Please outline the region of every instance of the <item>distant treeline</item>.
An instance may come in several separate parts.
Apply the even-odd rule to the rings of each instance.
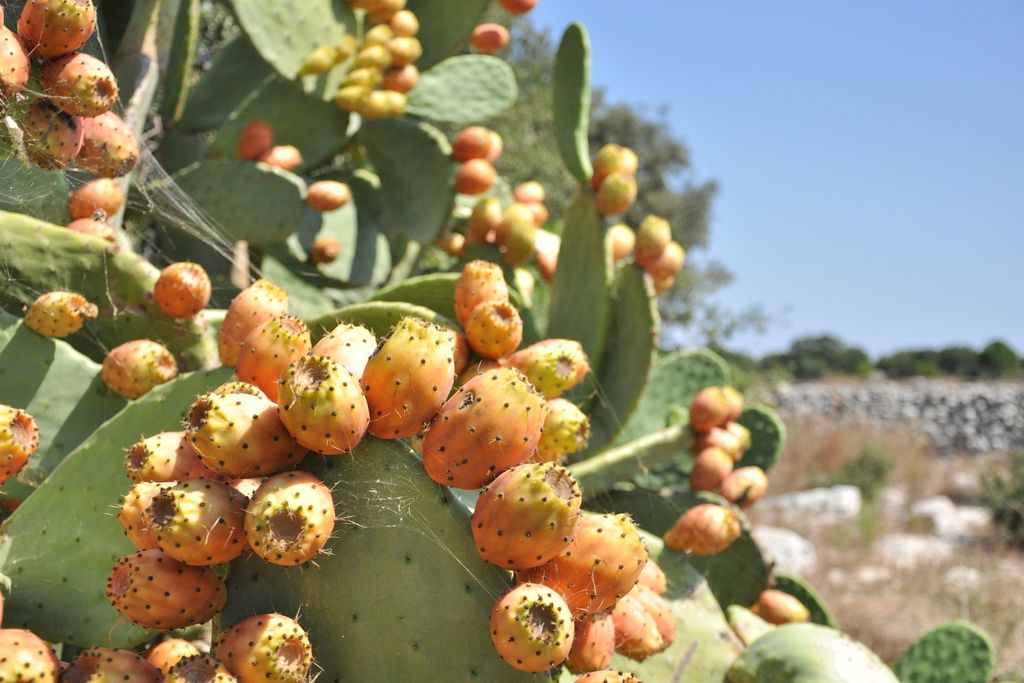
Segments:
[[[832,375],[867,376],[878,370],[891,378],[953,376],[968,379],[994,379],[1019,377],[1024,375],[1024,362],[1014,349],[1002,341],[994,341],[980,350],[964,346],[954,346],[935,350],[929,349],[899,351],[873,360],[863,349],[848,345],[833,336],[806,337],[794,341],[787,352],[768,355],[758,360],[746,355],[719,349],[737,369],[752,373],[761,372],[798,379],[814,379]]]

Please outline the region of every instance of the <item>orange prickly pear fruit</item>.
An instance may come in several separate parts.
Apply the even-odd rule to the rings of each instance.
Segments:
[[[532,10],[536,5],[538,0],[500,0],[501,6],[507,11],[512,14],[519,15],[524,14]]]
[[[546,282],[551,283],[555,275],[561,246],[561,237],[546,230],[541,229],[536,232],[535,256],[538,269]]]
[[[562,663],[568,656],[574,638],[574,624],[565,600],[557,593],[546,586],[528,583],[523,583],[513,588],[494,605],[489,622],[492,641],[501,658],[512,667],[529,672],[539,672],[546,671]]]
[[[125,464],[128,476],[133,482],[168,482],[187,481],[204,478],[216,479],[218,475],[205,466],[183,431],[160,433],[141,440],[128,449]]]
[[[273,132],[271,124],[261,119],[252,119],[243,129],[239,137],[236,149],[236,156],[242,160],[256,161],[273,147]]]
[[[458,133],[452,142],[452,158],[457,162],[463,163],[477,159],[487,160],[494,145],[494,139],[488,129],[481,126],[471,126]]]
[[[729,455],[734,462],[738,460],[742,454],[740,437],[727,429],[720,427],[715,427],[704,433],[699,433],[695,443],[695,450],[699,453],[705,449],[712,448],[720,449]]]
[[[33,162],[44,169],[62,169],[81,155],[86,125],[84,120],[61,112],[45,101],[37,100],[22,117],[19,123],[23,131],[28,155]]]
[[[290,145],[274,146],[259,156],[258,161],[267,165],[289,171],[293,171],[302,165],[303,159],[300,151],[297,147]]]
[[[469,321],[476,306],[481,303],[488,301],[509,301],[509,290],[504,278],[504,273],[499,265],[481,260],[474,260],[465,265],[456,285],[455,296],[455,308],[456,316],[460,324],[465,327]]]
[[[465,337],[468,344],[476,354],[483,358],[496,359],[510,356],[520,345],[523,335],[523,324],[517,309],[508,301],[489,300],[479,303],[474,309],[465,326]]]
[[[164,345],[148,339],[125,342],[108,353],[102,364],[101,377],[105,385],[112,391],[128,398],[138,398],[157,386],[167,382],[177,376],[178,368],[174,357]]]
[[[503,218],[503,212],[500,201],[495,198],[481,199],[475,206],[467,222],[467,242],[472,243],[495,243],[498,231],[500,230]]]
[[[207,566],[229,562],[239,556],[247,547],[244,530],[247,500],[241,493],[224,482],[207,479],[202,479],[171,484],[156,494],[143,514],[150,533],[160,547],[169,557],[193,566]]]
[[[25,325],[35,333],[48,337],[66,337],[78,331],[87,321],[97,318],[98,308],[79,294],[60,291],[55,291],[40,295],[27,311],[25,317]]]
[[[636,178],[620,173],[613,173],[603,180],[597,192],[596,199],[597,212],[605,216],[618,216],[625,213],[635,203],[638,190]]]
[[[403,9],[396,12],[389,21],[388,25],[394,36],[403,37],[411,37],[417,35],[420,29],[420,23],[414,12]]]
[[[221,363],[232,368],[237,365],[241,347],[250,333],[263,324],[274,318],[288,313],[288,294],[282,289],[268,280],[262,279],[257,281],[237,295],[230,304],[218,336],[218,346]]]
[[[138,550],[147,550],[160,548],[144,515],[155,497],[165,488],[169,488],[172,484],[142,482],[134,485],[125,496],[122,502],[118,517],[119,522],[128,538]]]
[[[748,508],[752,506],[765,495],[768,485],[768,480],[766,474],[760,467],[753,466],[739,468],[733,471],[726,477],[721,486],[721,493],[723,497],[742,508]]]
[[[699,451],[690,474],[690,486],[692,491],[713,491],[718,489],[726,478],[732,471],[733,465],[733,457],[726,451],[719,447],[709,446]]]
[[[172,667],[184,658],[199,655],[199,650],[190,642],[180,638],[169,638],[154,645],[148,649],[145,656],[147,661],[159,669],[166,675]]]
[[[542,436],[538,444],[538,450],[535,460],[541,462],[561,462],[570,455],[584,449],[588,443],[590,426],[588,417],[573,403],[563,398],[554,398],[547,401],[548,409]]]
[[[713,555],[724,551],[741,535],[742,529],[739,519],[731,509],[716,504],[700,504],[683,513],[672,528],[664,536],[666,547],[677,552],[691,552],[697,555]]]
[[[190,262],[178,262],[170,265],[163,269],[155,285],[154,292],[155,301],[164,313],[174,318],[187,319],[192,318],[205,308],[211,297],[212,285],[209,277],[204,268],[198,264]]]
[[[665,248],[658,258],[647,266],[646,270],[656,282],[662,280],[673,278],[681,271],[685,262],[685,250],[679,243],[672,241]]]
[[[751,610],[756,614],[770,623],[778,625],[789,623],[801,623],[809,621],[810,617],[809,610],[798,599],[791,595],[775,589],[767,589],[761,593]]]
[[[641,661],[665,648],[665,644],[654,618],[635,597],[631,593],[620,598],[611,612],[615,628],[616,650],[629,658]]]
[[[367,362],[376,349],[378,343],[376,337],[364,326],[341,323],[330,332],[319,340],[313,347],[309,354],[330,358],[357,378],[361,377]]]
[[[282,566],[294,566],[311,560],[319,553],[330,538],[335,525],[335,510],[331,492],[323,482],[308,472],[292,471],[268,477],[254,494],[249,504],[245,520],[245,532],[249,545],[255,553],[268,562]]]
[[[198,653],[191,656],[183,658],[169,670],[164,679],[164,683],[237,683],[237,679],[228,671],[226,667],[210,655]]]
[[[257,385],[271,400],[277,401],[279,386],[279,381],[286,372],[290,364],[307,353],[311,348],[310,332],[304,322],[293,316],[284,315],[269,320],[251,332],[246,338],[241,348],[236,371],[239,380]]]
[[[605,612],[576,621],[574,639],[566,664],[569,671],[578,674],[600,670],[610,666],[615,652],[615,625],[610,613]]]
[[[302,683],[309,680],[309,672],[313,664],[313,653],[306,631],[294,620],[278,613],[257,615],[247,618],[221,634],[214,647],[216,657],[237,678],[239,683],[264,683],[268,681],[281,681],[287,683]]]
[[[420,76],[420,71],[414,64],[409,64],[399,67],[391,67],[386,70],[379,86],[383,89],[403,93],[409,93],[417,86]]]
[[[538,391],[548,398],[555,398],[580,384],[589,372],[589,361],[581,345],[574,340],[556,339],[548,339],[532,345],[513,354],[509,359],[509,364],[522,372]]]
[[[517,221],[502,228],[499,232],[501,243],[501,251],[507,264],[514,267],[523,265],[529,261],[534,255],[537,247],[539,230],[536,222],[532,217],[527,221]]]
[[[497,173],[492,164],[485,159],[471,159],[460,166],[455,177],[455,189],[457,193],[467,195],[478,195],[487,191],[497,181]]]
[[[99,215],[101,220],[105,220],[118,212],[125,202],[125,195],[116,181],[106,178],[100,178],[81,185],[71,193],[69,204],[69,211],[73,219],[96,219]]]
[[[601,670],[585,674],[576,680],[575,683],[642,683],[639,679],[629,673],[610,670]]]
[[[508,29],[499,24],[491,23],[487,23],[476,26],[472,34],[470,40],[470,45],[478,52],[485,54],[494,54],[501,51],[507,46],[510,40],[510,35]]]
[[[110,111],[118,101],[118,87],[116,79],[107,64],[85,53],[76,53],[45,63],[41,69],[41,85],[47,99],[58,108],[71,116],[94,117]]]
[[[645,269],[650,268],[661,256],[672,240],[672,233],[670,224],[664,219],[650,214],[642,221],[636,233],[635,252],[634,259],[637,265]]]
[[[454,233],[447,233],[439,238],[436,243],[437,247],[447,254],[454,257],[459,258],[464,254],[466,243],[466,239],[464,235],[452,232]]]
[[[128,124],[116,114],[110,111],[95,117],[81,119],[82,142],[80,150],[75,160],[77,165],[100,176],[110,178],[123,176],[130,172],[138,163],[141,153],[138,141]]]
[[[667,579],[664,573],[655,561],[649,560],[645,565],[638,581],[639,585],[643,585],[650,590],[659,595],[665,594],[667,590]]]
[[[727,422],[734,422],[739,419],[742,414],[744,406],[744,400],[742,395],[738,390],[731,386],[724,386],[722,388],[728,408],[728,413]]]
[[[653,618],[663,642],[663,649],[668,648],[675,640],[677,628],[675,616],[669,603],[657,593],[639,583],[630,593],[629,597],[640,603],[652,618]]]
[[[112,227],[102,222],[89,218],[83,218],[72,221],[66,228],[77,233],[103,239],[113,244],[116,244],[117,238],[117,231]]]
[[[17,28],[20,35],[30,53],[37,59],[54,59],[79,50],[88,40],[96,28],[96,10],[91,0],[29,0],[25,5],[19,17]]]
[[[626,258],[632,253],[636,243],[636,237],[633,231],[625,224],[620,223],[610,227],[607,231],[605,236],[606,248],[614,262],[618,263]]]
[[[16,95],[24,90],[28,83],[31,71],[31,61],[20,38],[14,32],[2,27],[2,19],[0,19],[0,95],[9,102]]]
[[[306,202],[313,210],[322,213],[336,210],[347,204],[351,199],[351,192],[347,184],[337,181],[325,180],[312,183],[308,189]]]
[[[729,407],[728,400],[720,386],[710,386],[702,389],[694,398],[690,406],[690,425],[693,430],[699,433],[705,433],[716,427],[723,427],[729,419]]]
[[[282,381],[279,393],[280,418],[286,428],[300,445],[323,455],[339,455],[354,449],[363,439],[369,423],[368,407],[357,378],[336,362],[324,356],[306,355],[296,360],[289,368]]]
[[[531,204],[544,202],[545,196],[545,191],[543,185],[536,181],[527,181],[517,186],[514,191],[514,196],[516,201],[523,204]]]
[[[733,457],[737,459],[751,447],[751,432],[744,426],[736,422],[730,422],[726,424],[725,430],[733,436],[738,441],[738,448],[737,452]],[[730,389],[728,386],[726,390]]]
[[[38,448],[39,444],[39,432],[35,419],[25,411],[5,405],[0,405],[0,484],[4,483],[21,471]]]
[[[309,262],[318,265],[333,263],[340,256],[341,248],[340,244],[334,237],[324,236],[315,239],[309,250],[308,258]]]

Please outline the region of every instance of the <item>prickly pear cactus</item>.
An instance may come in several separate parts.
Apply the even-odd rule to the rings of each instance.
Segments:
[[[773,579],[773,587],[796,598],[810,611],[810,622],[839,629],[839,625],[824,600],[811,585],[801,578],[785,574],[774,574]]]
[[[930,630],[911,645],[901,656],[894,666],[894,670],[902,683],[922,683],[941,680],[952,680],[965,683],[984,683],[990,680],[994,659],[993,645],[988,635],[968,621],[953,621]]]

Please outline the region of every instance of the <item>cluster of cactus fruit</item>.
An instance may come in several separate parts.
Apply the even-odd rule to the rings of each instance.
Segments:
[[[155,0],[133,2],[127,29],[103,36],[111,54],[160,64],[164,87],[136,90],[127,123],[117,117],[118,87],[107,65],[81,51],[98,25],[92,0],[27,0],[14,30],[0,32],[0,82],[6,114],[4,181],[36,198],[43,182],[57,202],[32,202],[0,217],[7,286],[0,293],[0,503],[8,516],[0,529],[0,582],[7,604],[0,636],[0,681],[254,681],[547,680],[620,683],[896,680],[879,658],[841,634],[821,598],[801,580],[776,573],[753,540],[743,510],[763,495],[786,431],[769,407],[743,404],[722,360],[707,350],[659,355],[656,295],[670,289],[686,257],[666,221],[651,215],[634,229],[613,221],[634,204],[640,160],[624,146],[588,149],[589,43],[581,25],[567,29],[554,66],[554,120],[560,154],[580,189],[555,233],[538,182],[509,186],[493,167],[504,143],[481,124],[513,103],[517,88],[509,67],[495,57],[511,40],[507,28],[479,22],[492,1],[308,0],[281,12],[281,2],[230,0],[242,31],[194,85],[179,65],[192,62],[199,0],[182,1],[171,40],[153,42],[168,17]],[[984,681],[993,656],[988,638],[969,625],[952,624],[927,634],[895,665],[904,681]],[[152,109],[165,134],[149,136],[156,157],[173,175],[132,173],[142,147],[136,134]],[[430,272],[418,255],[436,246],[450,256],[448,271]],[[499,0],[506,13],[526,14],[537,0]],[[220,226],[216,235],[188,222],[205,214]],[[449,144],[431,122],[461,129]],[[101,177],[68,183],[67,168]]]

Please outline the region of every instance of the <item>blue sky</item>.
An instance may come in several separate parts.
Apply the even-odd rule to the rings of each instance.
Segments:
[[[722,189],[715,207],[710,254],[729,265],[737,279],[719,298],[735,310],[759,302],[786,319],[766,335],[738,337],[734,344],[754,353],[784,348],[794,336],[831,332],[876,354],[901,348],[964,343],[978,346],[998,336],[1024,352],[1024,3],[1017,0],[956,1],[946,0],[881,1],[681,2],[662,0],[632,3],[629,12],[610,0],[540,0],[533,20],[557,32],[574,19],[587,24],[593,43],[593,81],[608,88],[611,98],[654,107],[668,103],[671,128],[689,144],[698,176],[717,178]]]

